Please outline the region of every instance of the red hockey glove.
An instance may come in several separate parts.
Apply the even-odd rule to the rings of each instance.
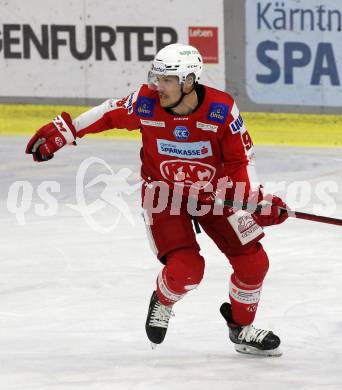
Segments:
[[[72,119],[68,113],[63,112],[62,114],[58,116],[51,122],[39,129],[36,133],[30,140],[26,148],[26,154],[32,154],[34,161],[40,162],[49,160],[53,157],[55,152],[62,148],[65,144],[75,144],[76,131],[72,123]]]
[[[257,211],[252,214],[253,219],[255,220],[258,225],[263,227],[268,226],[280,224],[285,221],[288,217],[288,212],[282,209],[289,210],[288,206],[279,197],[272,195],[274,196],[266,196],[262,201],[257,204],[263,206],[260,212]]]

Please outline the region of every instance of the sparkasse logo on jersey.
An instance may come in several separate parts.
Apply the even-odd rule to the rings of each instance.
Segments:
[[[218,27],[208,27],[192,26],[188,28],[189,40],[189,44],[197,48],[201,54],[203,58],[203,63],[210,63],[214,64],[219,62],[218,51]]]
[[[157,145],[159,154],[172,156],[175,157],[184,157],[188,159],[202,159],[207,157],[212,156],[212,149],[210,141],[190,142],[184,143],[178,142],[174,142],[167,140],[161,139],[157,139]]]

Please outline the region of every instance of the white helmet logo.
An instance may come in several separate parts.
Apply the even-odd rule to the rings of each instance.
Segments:
[[[152,71],[159,73],[166,73],[166,65],[163,63],[153,63],[152,66]]]

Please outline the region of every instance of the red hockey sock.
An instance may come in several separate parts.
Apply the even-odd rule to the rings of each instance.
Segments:
[[[236,323],[240,325],[247,325],[251,324],[254,320],[260,298],[261,291],[262,287],[262,282],[258,285],[248,285],[238,280],[234,274],[233,274],[231,278],[230,289],[229,294],[232,308],[232,312],[233,318]]]
[[[229,293],[231,302],[233,319],[237,324],[244,325],[250,325],[254,320],[260,298],[261,290],[263,281],[267,273],[269,265],[268,257],[260,243],[257,243],[256,245],[246,251],[242,254],[228,257],[235,272],[231,275],[230,289]]]

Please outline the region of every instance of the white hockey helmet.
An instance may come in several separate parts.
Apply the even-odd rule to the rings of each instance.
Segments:
[[[201,55],[195,47],[179,43],[175,43],[166,46],[157,53],[152,63],[148,78],[148,83],[152,88],[157,85],[156,76],[178,76],[180,84],[184,83],[188,74],[194,74],[195,78],[195,83],[199,81],[203,68],[203,60]]]

